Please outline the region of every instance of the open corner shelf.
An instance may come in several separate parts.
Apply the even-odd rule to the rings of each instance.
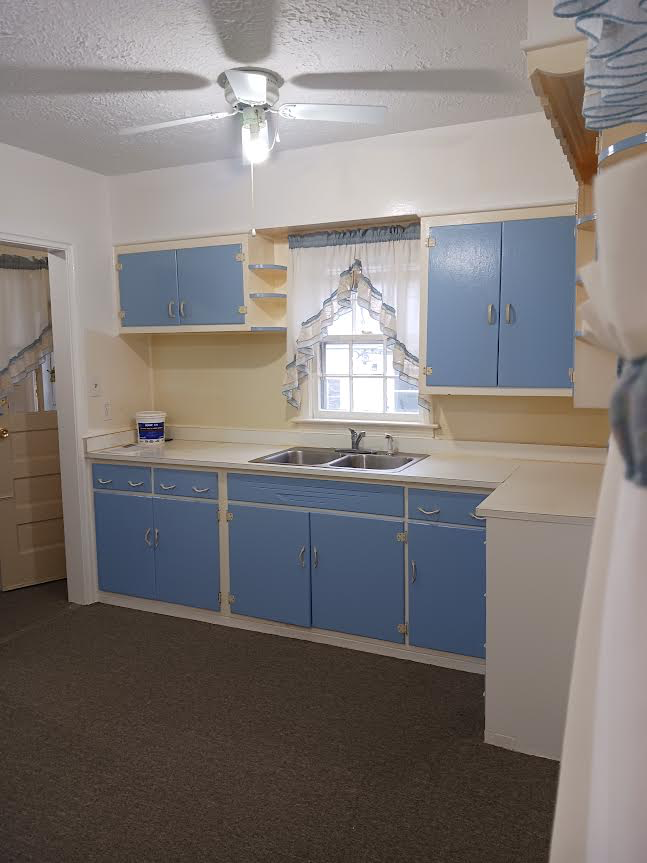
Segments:
[[[287,266],[278,264],[258,264],[250,263],[247,268],[251,271],[266,271],[287,272]]]
[[[643,132],[621,140],[604,149],[599,153],[598,160],[598,164],[602,164],[605,160],[614,155],[647,144],[647,133]]]
[[[596,224],[597,214],[593,214],[585,215],[577,218],[576,222],[576,226],[578,230],[592,231],[596,229]]]
[[[283,300],[287,299],[287,293],[277,292],[254,292],[249,294],[249,299],[279,299]]]

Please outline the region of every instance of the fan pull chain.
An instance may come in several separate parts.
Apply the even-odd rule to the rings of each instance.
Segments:
[[[254,164],[250,162],[250,173],[251,195],[251,229],[250,233],[252,237],[256,237],[256,230],[254,226],[255,222],[255,207],[254,184]]]

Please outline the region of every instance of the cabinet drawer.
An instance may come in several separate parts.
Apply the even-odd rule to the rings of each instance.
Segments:
[[[156,468],[154,472],[154,493],[158,495],[168,495],[177,497],[198,498],[214,500],[218,498],[218,477],[216,473],[200,471],[166,469]]]
[[[484,526],[484,519],[474,517],[475,508],[490,494],[479,494],[456,492],[449,492],[426,489],[409,489],[408,497],[409,501],[409,519],[413,520],[475,526]]]
[[[404,512],[404,491],[402,487],[372,483],[356,483],[339,481],[317,480],[276,476],[263,476],[251,474],[228,474],[228,498],[233,501],[244,501],[330,510],[345,511],[402,517]]]
[[[125,491],[137,493],[151,493],[151,468],[133,465],[121,465],[98,463],[94,463],[92,467],[93,487],[97,489],[116,491]]]

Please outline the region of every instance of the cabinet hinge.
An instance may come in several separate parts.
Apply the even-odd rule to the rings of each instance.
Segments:
[[[397,625],[397,630],[400,634],[405,635],[409,634],[408,633],[408,624],[404,623],[402,623]]]
[[[227,522],[231,522],[233,520],[233,516],[234,517],[232,512],[227,511],[226,514],[226,520]]]
[[[436,246],[436,242],[435,238],[431,235],[429,235],[426,240],[426,245],[428,248],[432,248]]]
[[[234,604],[236,599],[235,595],[234,595],[230,593],[228,595],[228,601],[230,605]]]
[[[574,370],[573,368],[569,368],[568,372],[569,374],[569,381],[572,383],[574,383]]]
[[[396,538],[398,542],[406,543],[408,540],[408,535],[406,531],[402,531],[404,532],[399,532],[396,534]]]
[[[218,603],[220,607],[222,604],[222,593],[220,590],[218,593]]]
[[[116,270],[118,271],[122,271],[123,267],[123,265],[119,262],[117,262],[115,266]]]
[[[126,312],[124,310],[120,310],[119,313],[119,318],[120,320],[124,320],[126,316]]]
[[[245,258],[245,254],[241,252],[235,255],[235,260],[238,262],[244,262]]]
[[[238,309],[238,314],[242,315],[246,315],[248,313],[248,309],[247,306],[239,306]]]
[[[424,372],[427,376],[432,374],[432,368],[431,366],[427,366],[424,368]]]

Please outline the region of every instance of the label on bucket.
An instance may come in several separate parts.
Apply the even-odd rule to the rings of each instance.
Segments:
[[[164,421],[159,421],[157,422],[138,422],[139,437],[140,441],[154,441],[158,442],[164,439]]]

